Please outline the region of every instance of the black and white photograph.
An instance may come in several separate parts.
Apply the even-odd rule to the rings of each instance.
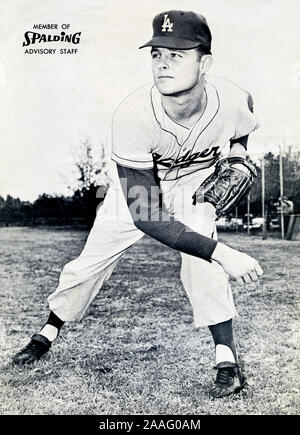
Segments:
[[[184,430],[199,431],[201,416],[270,415],[299,415],[300,162],[300,3],[295,0],[62,0],[1,0],[0,33],[0,307],[0,415],[41,415],[98,416],[98,430]],[[145,417],[138,425],[129,416]]]

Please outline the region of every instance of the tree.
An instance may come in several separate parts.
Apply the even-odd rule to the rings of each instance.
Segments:
[[[8,194],[5,201],[0,195],[0,223],[8,224],[12,223],[17,224],[33,224],[36,218],[40,222],[47,224],[53,222],[57,223],[62,222],[71,224],[74,218],[82,218],[90,227],[94,220],[97,208],[104,198],[110,182],[106,165],[107,161],[105,157],[104,147],[102,146],[100,150],[99,157],[94,157],[91,144],[87,138],[81,144],[75,160],[75,167],[77,171],[76,180],[73,187],[68,186],[72,191],[72,195],[69,197],[49,195],[45,193],[40,195],[34,203],[23,202],[18,198],[14,198]]]
[[[77,170],[78,175],[75,183],[76,187],[72,189],[74,193],[73,194],[74,207],[77,209],[77,216],[84,217],[88,222],[89,226],[91,226],[96,215],[97,208],[104,198],[108,189],[110,181],[107,168],[107,161],[103,145],[101,146],[98,158],[94,156],[92,146],[88,138],[80,143],[79,151],[76,156],[75,166]]]
[[[11,195],[7,195],[6,200],[0,210],[0,221],[12,222],[23,221],[25,217],[23,210],[23,205],[22,201],[18,198],[13,198]]]
[[[109,185],[109,178],[107,168],[107,160],[105,153],[104,146],[102,145],[97,156],[94,155],[92,146],[88,138],[81,141],[78,152],[75,155],[75,167],[77,172],[76,179],[74,186],[67,186],[74,192],[79,192],[83,194],[85,191],[90,189],[96,186]]]

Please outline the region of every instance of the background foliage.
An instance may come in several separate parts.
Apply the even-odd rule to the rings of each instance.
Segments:
[[[77,175],[72,185],[68,185],[71,194],[67,196],[52,195],[45,193],[41,194],[33,203],[14,198],[9,195],[5,199],[0,196],[0,225],[59,225],[84,226],[91,227],[95,217],[97,208],[104,198],[109,185],[109,177],[106,164],[106,160],[103,146],[98,158],[93,157],[92,147],[88,139],[81,142],[79,151],[75,158],[74,168]],[[283,157],[284,195],[294,202],[294,214],[300,214],[300,153],[292,153],[290,149]],[[279,155],[275,155],[270,152],[264,155],[265,169],[265,197],[266,213],[270,215],[278,213],[274,205],[280,196],[279,167]],[[254,216],[261,216],[262,204],[262,178],[261,163],[255,163],[258,173],[257,182],[250,194],[251,212]],[[247,203],[246,199],[238,206],[238,216],[244,216],[247,212]]]

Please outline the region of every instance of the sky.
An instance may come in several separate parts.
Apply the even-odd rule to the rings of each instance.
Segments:
[[[299,40],[300,4],[297,0],[126,0],[10,0],[0,0],[1,11],[0,25],[0,194],[3,198],[8,194],[25,200],[34,201],[40,193],[59,194],[68,194],[67,186],[75,177],[74,168],[75,154],[81,142],[88,137],[96,156],[103,145],[109,155],[109,136],[111,117],[118,104],[133,90],[152,80],[149,49],[138,50],[138,46],[152,38],[152,18],[159,12],[171,9],[192,10],[206,17],[213,36],[212,48],[214,63],[211,73],[233,80],[252,93],[256,113],[260,121],[260,128],[249,137],[249,153],[258,159],[267,150],[277,154],[280,146],[286,151],[290,145],[295,150],[300,150],[300,53]],[[32,31],[35,24],[58,24],[58,30],[34,30],[41,33],[60,34],[62,25],[69,25],[65,33],[81,32],[80,44],[71,46],[78,49],[77,54],[59,54],[60,48],[70,48],[69,44],[63,42],[38,44],[22,47],[25,32]],[[25,54],[26,48],[56,48],[56,54]]]

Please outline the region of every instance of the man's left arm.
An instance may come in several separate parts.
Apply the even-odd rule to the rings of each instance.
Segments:
[[[224,215],[237,206],[248,193],[254,184],[257,173],[253,164],[247,160],[247,148],[248,134],[239,138],[235,138],[230,141],[230,150],[227,158],[220,160],[217,164],[214,173],[207,178],[197,190],[193,196],[193,203],[202,202],[210,202],[216,209],[216,214],[218,218]]]
[[[218,218],[225,215],[240,203],[243,198],[247,195],[254,184],[257,173],[255,166],[247,158],[247,146],[249,134],[259,126],[259,123],[253,112],[253,99],[249,93],[244,92],[241,96],[239,103],[234,113],[235,125],[234,135],[230,138],[230,149],[227,158],[221,159],[216,165],[214,173],[207,178],[197,190],[193,196],[193,203],[207,201],[214,205],[216,209],[216,214]]]

